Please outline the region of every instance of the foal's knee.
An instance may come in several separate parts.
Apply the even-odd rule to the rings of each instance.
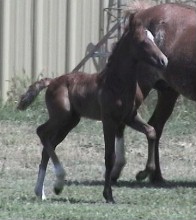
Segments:
[[[39,126],[36,130],[36,132],[40,139],[42,140],[44,134],[44,130],[45,124],[43,124]]]
[[[42,126],[43,125],[39,126],[36,130],[37,135],[40,137],[42,132]]]
[[[155,127],[153,127],[149,125],[147,129],[147,134],[146,134],[148,139],[151,140],[155,140],[156,138],[156,132],[154,128]]]

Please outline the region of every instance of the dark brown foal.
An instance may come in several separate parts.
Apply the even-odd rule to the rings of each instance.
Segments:
[[[123,124],[130,126],[136,117],[133,109],[136,86],[136,75],[135,68],[138,61],[142,60],[161,68],[166,67],[168,62],[166,57],[159,49],[149,36],[148,31],[144,29],[142,24],[139,19],[135,19],[134,15],[130,17],[129,29],[123,35],[115,47],[104,70],[99,74],[94,74],[74,73],[63,75],[54,79],[43,79],[34,83],[22,97],[17,108],[23,110],[29,106],[42,89],[48,87],[46,93],[46,103],[49,115],[49,120],[37,128],[37,133],[43,145],[42,158],[39,170],[37,182],[35,189],[36,195],[43,198],[44,194],[43,189],[43,185],[46,169],[50,157],[55,167],[56,181],[54,187],[55,194],[59,194],[63,190],[64,182],[65,172],[55,152],[56,147],[79,122],[81,117],[87,117],[96,120],[101,120],[103,124],[103,128],[105,145],[105,163],[106,169],[104,190],[103,195],[107,202],[114,202],[111,186],[111,173],[113,165],[113,161],[115,141],[115,135],[119,126]],[[137,125],[137,129],[146,134],[152,143],[150,149],[154,152],[154,145],[155,133],[151,126],[147,126],[139,122]]]

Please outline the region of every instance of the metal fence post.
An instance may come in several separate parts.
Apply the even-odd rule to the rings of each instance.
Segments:
[[[32,35],[33,33],[32,48],[32,73],[31,77],[32,81],[35,81],[38,75],[42,72],[43,64],[43,0],[34,0],[33,3],[33,22],[32,29],[33,27]]]
[[[4,0],[2,3],[2,12],[2,17],[1,40],[1,50],[0,57],[1,61],[0,74],[0,81],[1,95],[1,99],[4,103],[6,101],[8,97],[7,94],[9,87],[9,70],[10,62],[9,64],[10,53],[9,49],[10,29],[10,6],[11,0]]]

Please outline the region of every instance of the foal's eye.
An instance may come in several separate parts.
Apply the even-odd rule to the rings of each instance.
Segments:
[[[145,48],[149,45],[148,44],[146,40],[142,40],[139,44],[139,45],[141,48]]]

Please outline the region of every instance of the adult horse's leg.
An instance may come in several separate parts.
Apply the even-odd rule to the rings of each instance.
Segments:
[[[158,99],[156,107],[148,123],[152,126],[153,126],[156,132],[155,152],[155,170],[150,176],[150,181],[155,183],[164,181],[161,172],[159,160],[159,141],[162,134],[163,129],[166,122],[170,116],[172,112],[179,94],[170,88],[168,88],[163,91],[158,91]]]
[[[56,176],[57,178],[54,186],[54,190],[56,194],[58,194],[62,191],[64,184],[64,180],[65,172],[54,151],[56,147],[66,136],[71,130],[73,128],[77,125],[79,121],[79,117],[72,117],[74,118],[69,118],[69,120],[64,120],[62,119],[60,123],[55,122],[55,124],[49,121],[37,128],[37,133],[44,147],[43,147],[41,163],[40,163],[38,175],[37,182],[35,189],[35,194],[43,199],[45,199],[44,189],[44,185],[43,185],[49,157],[50,156],[54,165],[55,169]]]
[[[124,134],[125,124],[121,124],[117,129],[115,139],[115,155],[113,159],[114,159],[113,168],[111,174],[111,178],[113,183],[116,183],[120,175],[122,170],[126,163],[125,154],[124,138]]]
[[[104,138],[105,146],[105,165],[106,169],[105,176],[105,181],[103,195],[106,200],[107,203],[114,203],[114,200],[112,195],[111,180],[111,173],[113,166],[113,159],[115,151],[115,134],[116,126],[115,122],[111,119],[107,117],[104,117],[104,119],[102,119],[103,125]]]
[[[137,175],[137,179],[142,180],[151,175],[151,173],[155,171],[155,146],[156,134],[155,129],[144,121],[138,113],[137,113],[134,118],[129,117],[129,118],[126,119],[125,124],[131,127],[136,130],[145,134],[148,140],[148,160],[146,166],[146,168]]]
[[[158,99],[156,107],[148,123],[148,124],[140,118],[142,117],[137,117],[134,119],[134,123],[130,123],[130,126],[138,131],[138,124],[139,126],[139,130],[147,135],[148,143],[149,145],[148,158],[145,170],[140,172],[136,175],[136,179],[142,180],[148,176],[146,170],[151,166],[153,159],[155,163],[155,167],[154,172],[152,168],[150,175],[150,181],[155,183],[163,181],[163,178],[161,172],[159,160],[159,141],[162,134],[163,127],[170,116],[173,110],[174,106],[179,94],[167,86],[161,85],[159,83],[158,88]],[[119,177],[122,170],[126,162],[125,158],[124,145],[124,130],[123,126],[118,128],[116,138],[118,144],[115,145],[115,151],[116,151],[114,167],[112,171],[111,177],[113,182],[116,182]],[[148,134],[150,127],[148,128],[148,125],[154,127],[156,135],[155,142],[148,138]],[[142,85],[143,99],[147,96],[150,90],[150,87],[145,88]],[[153,142],[154,144],[154,154],[154,160],[150,152],[153,152]],[[121,161],[121,163],[116,163],[116,161]],[[140,100],[138,105],[140,105]],[[147,128],[149,129],[145,130]]]

